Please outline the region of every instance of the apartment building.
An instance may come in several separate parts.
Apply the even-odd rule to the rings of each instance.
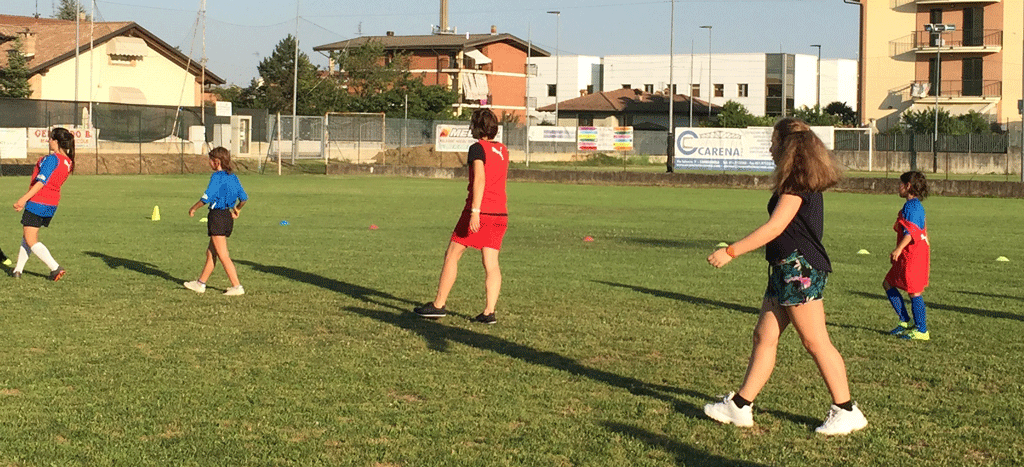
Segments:
[[[996,124],[1019,120],[1016,103],[1022,96],[1022,60],[1024,44],[1024,0],[846,0],[861,6],[860,114],[864,123],[873,121],[882,131],[898,124],[903,113],[910,110],[926,110],[938,107],[956,116],[972,111],[980,113]]]

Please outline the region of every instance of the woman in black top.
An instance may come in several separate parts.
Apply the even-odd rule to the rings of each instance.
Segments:
[[[822,244],[823,224],[823,191],[835,185],[839,179],[839,171],[831,155],[820,140],[803,121],[785,117],[774,126],[771,152],[775,165],[773,194],[768,204],[769,220],[744,238],[711,254],[707,261],[719,269],[738,256],[765,246],[765,257],[769,264],[769,278],[758,321],[753,333],[753,347],[744,381],[739,390],[726,396],[723,401],[705,405],[705,413],[716,421],[752,427],[752,402],[767,382],[774,368],[779,337],[789,324],[793,324],[805,347],[812,356],[831,394],[833,403],[826,421],[815,431],[827,435],[840,435],[864,428],[868,422],[851,398],[844,361],[830,340],[825,323],[823,292],[832,265]]]

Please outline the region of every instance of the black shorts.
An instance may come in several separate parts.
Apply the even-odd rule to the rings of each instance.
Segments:
[[[28,210],[24,210],[22,220],[21,222],[23,226],[30,227],[49,227],[52,217],[43,217],[30,212]]]
[[[209,211],[207,219],[208,235],[211,236],[219,236],[230,237],[233,230],[233,225],[234,219],[229,209],[215,209]]]

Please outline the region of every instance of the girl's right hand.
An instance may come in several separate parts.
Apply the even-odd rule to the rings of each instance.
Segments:
[[[729,255],[726,248],[720,248],[711,254],[707,259],[708,263],[716,268],[720,268],[724,266],[730,262],[734,258]]]

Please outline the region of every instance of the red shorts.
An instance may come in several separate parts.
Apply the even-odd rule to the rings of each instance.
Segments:
[[[478,249],[487,248],[500,250],[503,238],[507,229],[507,215],[500,215],[480,214],[480,228],[476,233],[471,233],[469,228],[471,213],[465,210],[457,223],[450,240],[462,245]]]

